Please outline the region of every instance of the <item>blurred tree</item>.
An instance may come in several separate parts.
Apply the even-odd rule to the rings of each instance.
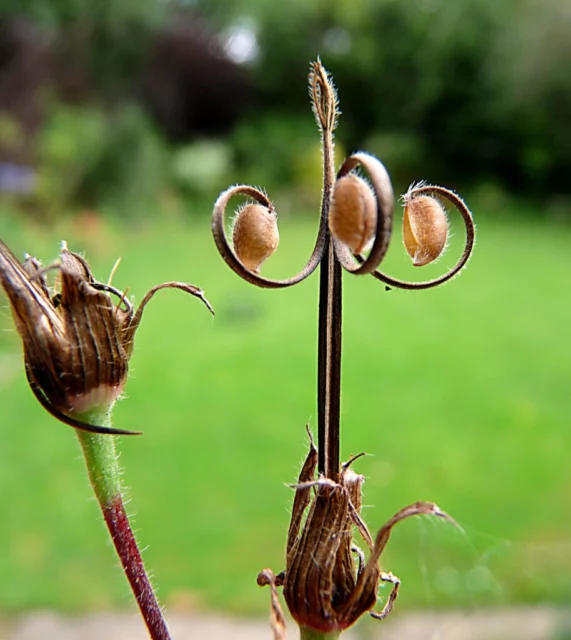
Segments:
[[[118,209],[125,212],[127,200],[133,209],[179,179],[165,138],[185,142],[191,137],[226,133],[235,122],[249,95],[248,75],[225,54],[217,38],[197,15],[172,4],[152,1],[102,4],[78,0],[55,0],[47,5],[33,0],[24,3],[7,1],[0,24],[0,190],[22,195],[12,187],[16,182],[28,185],[26,200],[38,212],[60,211],[70,205],[92,206],[119,198]]]
[[[6,16],[16,16],[38,26],[43,33],[49,35],[55,53],[64,64],[73,68],[84,66],[88,74],[99,86],[111,91],[119,91],[124,86],[129,87],[149,44],[151,31],[162,25],[168,14],[168,4],[149,0],[122,0],[118,2],[101,3],[82,0],[53,0],[47,3],[40,0],[3,0],[2,12]]]
[[[382,155],[385,139],[393,156],[402,137],[399,165],[412,174],[421,166],[431,166],[430,180],[472,183],[501,180],[512,189],[529,194],[570,193],[571,155],[571,78],[571,4],[566,0],[458,0],[412,0],[404,3],[397,0],[298,0],[278,4],[255,0],[196,0],[193,5],[223,30],[247,20],[257,39],[258,56],[250,64],[260,96],[260,109],[275,108],[288,113],[306,111],[306,93],[300,81],[309,60],[320,54],[333,74],[342,96],[343,126],[338,134],[349,149],[360,148],[373,137]]]
[[[62,94],[69,100],[81,100],[89,93],[103,106],[138,99],[170,138],[184,144],[195,135],[217,136],[227,131],[245,113],[230,139],[237,162],[253,163],[263,152],[268,183],[295,181],[311,150],[307,126],[307,92],[303,82],[310,60],[319,55],[333,74],[342,96],[343,124],[337,135],[346,149],[368,148],[387,160],[400,183],[416,177],[449,184],[499,183],[523,195],[545,196],[571,193],[571,73],[571,3],[567,0],[412,0],[292,0],[278,4],[262,0],[128,0],[99,4],[88,0],[4,0],[2,14],[18,16],[37,26],[38,41],[51,43]],[[2,93],[2,50],[0,45],[0,98]],[[0,131],[12,131],[12,123],[5,121]],[[250,80],[255,94],[250,101]],[[141,136],[151,130],[142,125]]]

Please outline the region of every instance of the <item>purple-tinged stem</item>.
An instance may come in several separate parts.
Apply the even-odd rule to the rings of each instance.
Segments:
[[[101,506],[104,517],[125,573],[149,631],[151,638],[159,640],[165,640],[171,637],[147,574],[123,504],[122,496],[118,495],[110,504]]]
[[[97,434],[76,430],[84,454],[90,480],[97,498],[116,550],[152,640],[171,640],[170,634],[144,566],[142,558],[124,507],[118,460],[114,436]],[[109,412],[92,412],[80,417],[88,423],[109,425],[110,421]]]

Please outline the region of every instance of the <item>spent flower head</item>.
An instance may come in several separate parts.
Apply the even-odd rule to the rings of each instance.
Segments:
[[[402,509],[387,522],[373,539],[361,516],[363,476],[354,472],[350,466],[357,456],[342,465],[338,482],[322,476],[315,478],[318,454],[310,434],[310,449],[298,480],[287,541],[286,570],[276,577],[270,569],[263,570],[258,577],[259,586],[270,585],[275,598],[276,587],[283,586],[283,593],[291,615],[302,629],[311,629],[325,634],[342,631],[353,625],[363,614],[369,612],[377,619],[384,619],[391,611],[400,586],[400,580],[392,574],[381,570],[379,560],[389,539],[392,529],[399,521],[415,515],[430,514],[451,520],[434,503],[418,502]],[[378,612],[373,610],[377,602],[378,587],[380,582],[392,583],[392,589],[382,609]],[[285,638],[279,615],[273,613],[272,624],[276,638]],[[354,540],[354,529],[358,532],[369,553],[368,559]]]
[[[129,360],[132,354],[134,337],[141,320],[144,308],[156,291],[163,288],[177,288],[198,297],[210,308],[201,290],[190,284],[170,282],[153,287],[143,299],[136,312],[125,293],[95,279],[86,260],[63,244],[58,262],[46,268],[35,258],[28,256],[21,264],[6,245],[0,240],[0,282],[8,297],[17,330],[22,340],[27,379],[36,398],[54,417],[75,428],[98,433],[130,434],[137,433],[88,423],[81,417],[91,413],[109,410],[122,393],[127,376]],[[53,270],[59,273],[54,289],[48,286],[47,273]]]

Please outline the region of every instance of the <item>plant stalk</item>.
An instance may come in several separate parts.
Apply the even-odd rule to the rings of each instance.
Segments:
[[[340,637],[341,633],[340,631],[324,632],[319,631],[306,627],[300,627],[300,640],[336,640]]]
[[[320,474],[337,481],[339,472],[340,448],[340,412],[342,313],[342,279],[341,266],[335,254],[332,240],[330,236],[320,267],[318,358],[318,469]]]
[[[339,475],[341,366],[342,308],[342,275],[341,266],[336,256],[332,237],[328,231],[328,239],[320,266],[319,310],[318,333],[318,472],[337,482]],[[323,170],[322,216],[328,217],[335,180],[333,129],[322,128]]]
[[[124,507],[118,459],[114,436],[97,434],[76,430],[84,455],[90,480],[118,555],[152,640],[170,640],[171,636],[145,569],[144,564]],[[86,422],[110,427],[110,412],[93,412],[80,416]]]

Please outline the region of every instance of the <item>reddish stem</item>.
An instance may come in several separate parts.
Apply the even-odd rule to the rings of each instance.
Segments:
[[[102,505],[103,515],[122,565],[150,634],[152,640],[172,640],[164,619],[163,615],[148,578],[142,559],[125,511],[121,495],[115,495],[109,504]]]

